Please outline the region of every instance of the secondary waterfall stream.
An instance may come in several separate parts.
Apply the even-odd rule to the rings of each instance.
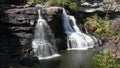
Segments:
[[[39,17],[36,25],[35,30],[34,39],[32,43],[33,44],[32,49],[33,47],[33,52],[34,56],[38,57],[40,59],[46,59],[54,57],[59,56],[57,53],[57,49],[55,45],[55,42],[54,35],[53,35],[51,30],[49,26],[46,21],[47,20],[45,20],[42,18],[40,10],[38,10]]]
[[[72,50],[70,49],[74,50],[73,49],[77,50],[75,49],[81,50],[85,50],[89,48],[91,48],[96,45],[98,45],[99,40],[98,40],[93,36],[88,35],[82,32],[78,27],[76,23],[76,19],[72,16],[71,15],[67,15],[66,11],[65,10],[64,8],[63,11],[62,17],[63,21],[63,25],[66,35],[67,33],[68,38],[67,39],[67,43],[68,49]]]

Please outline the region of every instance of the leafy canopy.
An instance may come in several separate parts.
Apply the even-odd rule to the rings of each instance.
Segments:
[[[113,56],[111,56],[109,51],[101,51],[100,53],[96,54],[93,58],[93,68],[120,68],[120,65],[117,61]]]

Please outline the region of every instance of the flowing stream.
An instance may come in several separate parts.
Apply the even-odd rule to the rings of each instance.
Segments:
[[[34,39],[32,43],[33,44],[32,49],[33,47],[33,55],[39,58],[40,59],[46,59],[54,57],[59,56],[57,53],[57,49],[55,45],[55,42],[54,35],[53,35],[51,30],[49,26],[46,21],[42,18],[40,10],[38,10],[39,17],[36,25],[35,30]]]
[[[94,47],[96,45],[98,45],[99,40],[98,40],[93,36],[91,36],[82,32],[78,27],[76,23],[76,19],[72,16],[71,15],[67,15],[66,11],[65,10],[64,8],[63,10],[63,15],[62,16],[64,29],[66,34],[67,34],[68,38],[67,36],[67,42],[68,50],[75,50],[73,49],[78,50],[76,49],[81,50],[86,50],[86,49]]]

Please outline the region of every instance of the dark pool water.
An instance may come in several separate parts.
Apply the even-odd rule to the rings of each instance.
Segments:
[[[65,50],[61,51],[60,55],[61,53],[61,55],[62,56],[51,59],[45,60],[41,60],[38,68],[92,68],[92,57],[93,57],[95,53],[99,51],[96,47],[95,49],[83,50]]]

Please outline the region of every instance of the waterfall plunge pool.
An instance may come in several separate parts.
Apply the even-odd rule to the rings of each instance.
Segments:
[[[102,47],[97,47],[95,48],[94,48],[86,50],[64,50],[60,52],[61,56],[55,58],[43,60],[40,60],[40,64],[36,65],[39,67],[37,68],[92,68],[92,59],[95,54],[102,49],[100,48]]]

